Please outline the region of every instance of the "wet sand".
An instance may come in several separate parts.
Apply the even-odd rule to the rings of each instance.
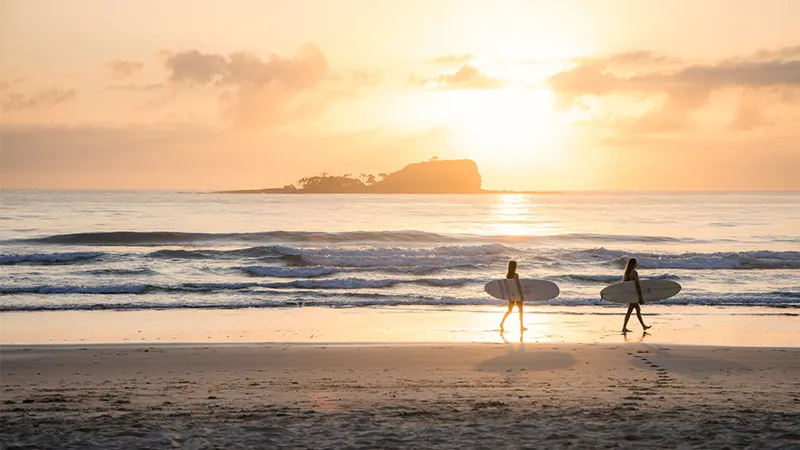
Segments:
[[[241,343],[284,342],[309,343],[422,343],[463,342],[502,343],[506,340],[516,342],[522,337],[526,343],[631,343],[739,346],[800,347],[800,329],[797,325],[800,308],[724,307],[645,305],[644,320],[654,327],[644,336],[634,316],[628,326],[634,332],[624,335],[620,332],[626,305],[611,306],[563,307],[530,305],[525,307],[525,324],[529,329],[520,337],[516,310],[506,323],[508,332],[503,335],[499,334],[499,323],[505,311],[505,304],[500,303],[495,307],[429,307],[323,308],[317,307],[233,309],[189,309],[167,310],[15,312],[0,313],[0,345],[120,343]]]
[[[482,343],[365,345],[275,344],[121,344],[73,346],[2,346],[0,438],[4,448],[352,448],[518,448],[522,447],[627,448],[725,448],[800,448],[800,348],[653,345],[645,342],[612,344],[550,343]]]

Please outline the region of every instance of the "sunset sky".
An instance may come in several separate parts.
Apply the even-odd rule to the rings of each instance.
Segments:
[[[0,188],[134,189],[226,189],[280,186],[315,173],[381,173],[433,157],[474,159],[481,169],[485,188],[531,190],[800,190],[800,1],[675,0],[491,1],[441,0],[107,1],[0,0]]]

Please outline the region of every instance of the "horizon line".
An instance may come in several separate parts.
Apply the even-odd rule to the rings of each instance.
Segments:
[[[650,193],[654,194],[683,193],[800,193],[800,189],[790,190],[758,189],[707,189],[703,190],[657,189],[634,190],[622,189],[545,189],[523,190],[497,189],[483,189],[483,192],[465,193],[409,193],[405,194],[383,193],[279,193],[252,192],[253,195],[468,195],[501,194],[582,194],[610,193],[623,194]],[[113,188],[20,188],[0,187],[0,192],[161,192],[168,193],[221,194],[221,190],[176,188],[164,189],[130,188],[125,189]],[[254,188],[256,189],[245,189],[225,190],[226,193],[241,191],[256,191],[264,189]],[[244,192],[238,195],[248,195]]]

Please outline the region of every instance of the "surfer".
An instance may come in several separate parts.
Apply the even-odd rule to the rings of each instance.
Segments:
[[[644,304],[638,273],[636,270],[637,264],[636,258],[630,258],[626,265],[622,280],[623,282],[630,281],[634,281],[639,299],[639,303],[633,303],[629,304],[627,312],[624,321],[622,332],[624,333],[631,332],[627,327],[628,322],[633,311],[635,309],[638,320],[642,326],[643,330],[647,330],[651,326],[646,326],[641,315],[641,311],[640,304]]]
[[[503,318],[500,325],[500,329],[501,333],[504,332],[504,322],[511,313],[515,304],[518,308],[519,312],[520,330],[524,331],[528,329],[523,326],[523,308],[524,296],[522,287],[519,281],[519,276],[516,272],[517,265],[516,261],[511,260],[508,265],[508,271],[506,275],[506,279],[515,279],[517,288],[520,294],[520,301],[516,301],[508,300],[508,309]]]

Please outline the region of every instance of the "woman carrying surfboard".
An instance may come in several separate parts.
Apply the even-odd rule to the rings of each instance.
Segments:
[[[508,271],[505,278],[489,281],[484,287],[485,292],[495,298],[508,302],[508,309],[503,318],[500,324],[500,332],[504,333],[504,323],[507,318],[512,312],[515,303],[519,311],[519,318],[521,331],[528,329],[523,326],[523,302],[528,301],[546,301],[557,297],[560,293],[559,288],[556,284],[550,281],[542,280],[526,279],[520,280],[520,276],[516,273],[517,263],[511,260],[508,265]]]
[[[622,280],[623,282],[634,281],[639,300],[639,303],[630,303],[625,317],[622,332],[624,333],[632,331],[626,328],[633,310],[635,309],[637,317],[644,330],[650,329],[650,326],[645,325],[642,318],[640,304],[644,303],[642,296],[642,291],[639,279],[638,272],[635,270],[637,266],[637,262],[636,258],[630,258],[626,265]]]
[[[520,298],[520,301],[516,301],[508,300],[508,309],[503,318],[500,325],[501,334],[504,330],[504,322],[511,313],[515,304],[517,305],[519,312],[520,330],[524,331],[528,329],[523,326],[523,308],[524,296],[521,284],[519,280],[519,276],[516,272],[517,265],[516,261],[511,260],[508,265],[508,271],[505,279],[515,279]]]

